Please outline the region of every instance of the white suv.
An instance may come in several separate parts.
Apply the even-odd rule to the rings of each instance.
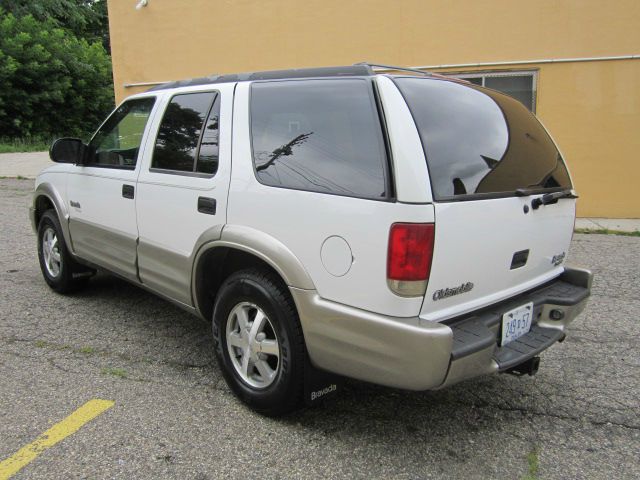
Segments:
[[[68,292],[85,283],[98,267],[158,294],[206,321],[212,320],[216,354],[228,384],[242,400],[264,414],[277,415],[335,391],[342,376],[410,390],[436,389],[488,372],[536,373],[540,352],[565,337],[565,327],[583,310],[592,285],[590,271],[563,267],[572,236],[576,198],[564,160],[543,126],[522,104],[507,95],[468,83],[426,74],[377,75],[369,64],[354,66],[220,76],[166,84],[125,100],[100,127],[87,146],[77,139],[58,139],[49,153],[56,164],[38,175],[31,213],[44,280],[56,291]]]

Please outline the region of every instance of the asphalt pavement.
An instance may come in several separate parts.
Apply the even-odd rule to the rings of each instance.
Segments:
[[[435,392],[405,392],[348,380],[340,395],[318,407],[278,419],[265,418],[245,408],[229,391],[213,358],[210,327],[159,298],[115,278],[99,273],[85,291],[68,297],[49,291],[38,268],[35,237],[26,216],[33,180],[0,179],[0,463],[91,399],[113,400],[113,406],[34,459],[17,473],[15,479],[86,478],[148,479],[287,478],[607,479],[640,478],[640,321],[640,238],[608,235],[575,235],[568,264],[588,266],[597,274],[590,303],[572,327],[566,341],[543,353],[540,370],[536,377],[487,376]]]

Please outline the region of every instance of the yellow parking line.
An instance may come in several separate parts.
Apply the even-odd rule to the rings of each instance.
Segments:
[[[93,399],[84,404],[70,415],[39,436],[36,440],[25,446],[8,458],[0,463],[0,480],[4,480],[8,479],[37,457],[41,453],[77,431],[85,424],[113,406],[114,402],[109,400]]]

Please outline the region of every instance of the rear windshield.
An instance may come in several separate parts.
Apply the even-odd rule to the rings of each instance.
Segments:
[[[550,137],[536,118],[519,101],[505,94],[478,86],[425,78],[409,78],[402,77],[394,79],[408,104],[417,125],[427,160],[435,200],[459,200],[470,198],[504,196],[512,194],[518,189],[525,189],[545,191],[571,188],[570,178],[562,158]]]

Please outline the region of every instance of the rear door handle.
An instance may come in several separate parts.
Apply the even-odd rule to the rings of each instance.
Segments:
[[[130,199],[134,199],[135,193],[135,191],[134,186],[125,184],[122,187],[122,196],[125,198]]]
[[[211,215],[216,215],[216,200],[212,198],[206,197],[199,197],[197,205],[198,212]]]

